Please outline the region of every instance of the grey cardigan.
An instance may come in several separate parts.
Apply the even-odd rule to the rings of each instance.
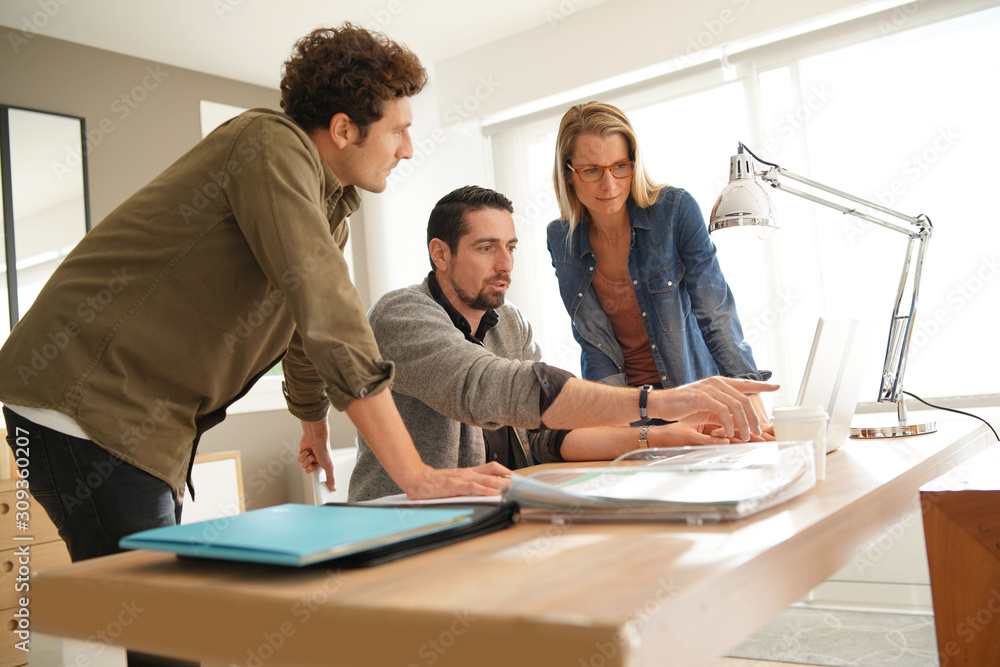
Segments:
[[[532,367],[541,357],[540,347],[533,341],[530,324],[513,305],[506,304],[497,309],[499,323],[485,334],[483,347],[467,341],[441,306],[432,298],[426,278],[422,284],[387,293],[367,313],[383,358],[396,364],[392,393],[407,428],[424,462],[436,468],[470,467],[485,463],[485,447],[481,428],[513,427],[520,447],[513,447],[517,467],[533,464],[533,457],[542,462],[558,461],[554,431],[527,432],[540,426],[540,384]],[[350,481],[349,498],[352,502],[401,493],[374,455],[364,438],[358,433],[358,459]]]

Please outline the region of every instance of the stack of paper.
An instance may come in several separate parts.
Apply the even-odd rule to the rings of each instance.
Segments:
[[[515,475],[506,496],[524,508],[539,508],[547,512],[524,512],[523,516],[559,514],[567,518],[599,518],[603,516],[684,520],[694,523],[744,517],[797,495],[815,483],[812,443],[753,443],[755,444],[637,450],[619,459],[606,468],[579,468],[548,470],[528,476]]]

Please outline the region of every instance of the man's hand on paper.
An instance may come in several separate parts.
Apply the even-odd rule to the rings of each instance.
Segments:
[[[750,441],[754,437],[763,439],[762,420],[754,408],[753,402],[748,394],[755,394],[777,390],[780,385],[755,381],[715,376],[675,388],[650,392],[649,400],[649,414],[654,417],[672,421],[682,421],[688,424],[715,424],[719,427],[712,435],[742,442]]]
[[[688,423],[682,421],[663,425],[651,426],[647,434],[648,448],[727,444],[731,441],[725,436],[723,431],[715,424],[704,425]]]
[[[415,500],[469,495],[486,496],[494,496],[510,486],[511,471],[498,463],[490,462],[483,465],[473,467],[453,469],[437,469],[427,466],[411,479],[407,480],[403,488],[408,498]]]

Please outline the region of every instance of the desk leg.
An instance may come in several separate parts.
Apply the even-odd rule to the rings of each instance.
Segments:
[[[922,491],[921,496],[939,655],[941,667],[1000,665],[1000,491],[960,490],[956,491]]]

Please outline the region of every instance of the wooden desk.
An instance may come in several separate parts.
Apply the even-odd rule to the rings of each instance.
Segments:
[[[941,666],[956,665],[971,667],[1000,664],[1000,447],[994,446],[958,468],[924,487],[920,492],[931,581],[938,647]]]
[[[24,481],[19,484],[12,449],[2,442],[0,452],[0,513],[0,623],[7,631],[0,643],[0,667],[12,667],[27,664],[28,654],[16,646],[23,639],[13,632],[18,628],[23,610],[19,600],[24,597],[25,575],[21,568],[28,564],[27,570],[34,574],[50,567],[70,564],[69,553],[56,528],[42,509],[23,497]],[[26,511],[28,515],[27,529],[19,524]],[[0,435],[5,437],[6,431],[0,428]]]
[[[319,569],[301,571],[219,562],[191,562],[152,552],[125,553],[46,572],[32,582],[33,628],[47,633],[122,644],[156,653],[257,667],[261,665],[430,666],[510,666],[710,665],[900,522],[920,512],[917,489],[985,448],[993,439],[985,427],[968,422],[941,423],[938,434],[888,441],[851,442],[829,456],[827,480],[800,497],[749,520],[699,527],[671,524],[557,524],[524,522],[507,530],[375,568],[341,572]]]

